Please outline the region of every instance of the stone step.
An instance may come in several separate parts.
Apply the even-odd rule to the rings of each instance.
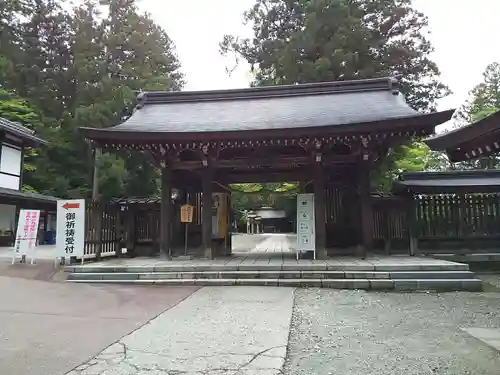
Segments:
[[[110,283],[152,285],[150,284],[176,286],[188,285],[211,286],[277,286],[300,287],[317,287],[337,289],[351,289],[387,291],[393,290],[398,291],[482,291],[482,281],[478,279],[265,279],[261,278],[241,279],[229,279],[215,278],[213,279],[157,279],[113,280],[109,279],[103,280],[86,280],[79,279],[67,280],[71,282],[88,283]]]
[[[469,271],[432,271],[396,272],[380,272],[358,271],[354,272],[346,271],[269,271],[225,271],[173,272],[121,273],[117,272],[99,273],[72,273],[68,275],[68,280],[156,280],[179,279],[470,279],[474,278],[474,274]]]
[[[72,273],[139,273],[162,272],[202,272],[209,271],[213,272],[236,271],[331,271],[354,272],[413,272],[426,271],[430,272],[437,271],[469,271],[469,265],[458,263],[433,264],[419,263],[410,264],[404,263],[398,263],[390,264],[386,263],[367,265],[369,264],[348,264],[334,263],[330,264],[325,262],[311,261],[311,263],[279,263],[275,264],[269,263],[239,264],[235,265],[221,264],[172,264],[152,266],[125,266],[121,267],[100,265],[66,266],[64,271]]]

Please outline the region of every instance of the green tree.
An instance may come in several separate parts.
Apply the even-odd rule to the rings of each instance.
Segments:
[[[179,90],[183,82],[173,44],[166,33],[152,21],[149,15],[138,13],[134,1],[111,0],[107,18],[99,14],[96,1],[86,0],[71,12],[64,11],[61,6],[63,0],[8,0],[0,5],[0,26],[9,25],[9,38],[4,31],[0,36],[0,86],[15,92],[26,100],[34,108],[39,108],[43,124],[38,131],[50,144],[40,154],[34,170],[29,173],[29,179],[39,191],[63,197],[89,197],[92,185],[93,157],[90,145],[78,134],[77,128],[82,126],[107,127],[116,125],[130,115],[136,103],[137,90]],[[101,170],[99,183],[103,197],[154,194],[157,190],[157,173],[149,155],[123,153],[103,154],[98,163]]]
[[[437,100],[450,93],[449,89],[441,82],[439,69],[430,58],[433,48],[426,35],[427,19],[423,14],[412,8],[410,0],[255,0],[255,6],[244,14],[245,21],[253,25],[253,38],[241,39],[227,34],[220,45],[222,54],[234,54],[237,59],[245,59],[251,66],[255,77],[253,85],[289,84],[367,78],[400,75],[402,79],[402,92],[410,106],[419,111],[434,111]],[[406,144],[391,150],[373,180],[380,189],[388,189],[398,171],[424,169],[430,156],[427,148],[411,140]]]
[[[288,217],[294,218],[296,210],[296,196],[298,192],[298,188],[297,184],[291,183],[240,183],[231,185],[232,192],[231,197],[232,206],[235,212],[235,216],[237,221],[242,223],[246,223],[246,213],[257,210],[263,207],[271,207],[275,209],[280,209],[285,211]]]
[[[433,110],[437,99],[449,94],[449,90],[439,79],[440,72],[430,57],[433,48],[426,36],[427,18],[421,13],[412,8],[410,0],[256,0],[254,7],[244,14],[245,20],[253,25],[254,37],[241,40],[234,36],[226,35],[221,45],[222,54],[235,53],[238,58],[243,58],[252,66],[255,73],[255,85],[289,84],[377,77],[398,74],[402,76],[404,93],[410,105],[419,110]]]
[[[426,144],[418,140],[415,140],[408,144],[404,144],[393,147],[381,164],[372,174],[373,187],[381,192],[386,192],[392,190],[393,182],[397,177],[403,173],[407,173],[426,171],[441,171],[449,169],[452,166],[444,153],[431,151]]]
[[[462,125],[472,124],[500,110],[500,63],[495,62],[488,65],[483,73],[483,80],[470,91],[469,98],[466,102],[460,109],[457,116],[464,122]],[[458,169],[497,169],[500,165],[500,158],[493,154],[492,156],[464,162],[456,163],[455,167]]]
[[[38,111],[34,108],[26,101],[5,90],[0,90],[0,118],[2,118],[19,124],[29,128],[38,132],[43,125],[41,117]],[[40,159],[40,150],[34,149],[27,149],[24,155],[24,176],[22,190],[36,192],[36,190],[33,186],[33,182],[30,178],[30,174],[36,170],[36,164]]]
[[[483,81],[474,87],[469,93],[469,98],[466,102],[460,109],[458,113],[459,117],[469,123],[475,122],[499,110],[500,110],[500,62],[495,62],[488,65],[483,73]]]
[[[109,16],[103,23],[105,38],[104,42],[107,58],[107,70],[112,86],[120,88],[127,97],[128,106],[121,115],[130,115],[135,102],[131,100],[131,92],[134,99],[137,91],[178,91],[184,86],[184,79],[180,69],[180,63],[174,51],[174,44],[164,30],[154,23],[148,14],[139,14],[133,0],[110,0],[108,5]],[[124,152],[120,154],[124,160],[128,171],[128,175],[124,182],[124,194],[130,196],[144,196],[156,194],[159,188],[157,184],[159,173],[150,155]]]

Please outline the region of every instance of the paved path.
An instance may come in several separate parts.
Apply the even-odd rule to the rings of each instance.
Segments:
[[[292,253],[293,249],[291,245],[294,240],[296,236],[289,234],[270,234],[266,235],[266,239],[258,244],[250,250],[250,253]]]
[[[224,287],[224,288],[203,288],[178,305],[164,313],[140,329],[125,337],[103,351],[98,356],[68,374],[75,375],[155,375],[159,374],[210,375],[280,375],[285,356],[293,303],[293,288]]]
[[[36,247],[35,256],[36,259],[53,260],[55,259],[56,249],[55,245],[42,245]],[[14,248],[12,247],[0,247],[0,260],[11,261]],[[29,253],[27,261],[30,262],[32,257]]]
[[[428,374],[451,375],[497,375],[500,367],[500,355],[492,348],[497,346],[500,323],[500,293],[409,293],[405,294],[311,289],[240,287],[209,287],[200,289],[188,288],[78,285],[0,277],[0,374],[25,375],[259,375],[327,375],[332,374],[359,375]]]
[[[0,375],[60,375],[87,360],[104,348],[190,295],[197,288],[159,288],[153,287],[143,288],[131,286],[102,286],[79,285],[29,280],[19,278],[0,276]],[[31,272],[35,272],[37,265],[30,268]]]
[[[496,328],[476,328],[472,327],[470,328],[463,328],[463,331],[487,345],[496,350],[500,352],[500,329]]]
[[[232,251],[237,253],[242,252],[248,252],[260,243],[266,241],[270,236],[266,234],[257,234],[251,235],[249,234],[239,233],[232,235]]]

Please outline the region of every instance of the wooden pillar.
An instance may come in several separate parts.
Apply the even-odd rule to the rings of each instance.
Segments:
[[[136,237],[136,217],[135,210],[132,205],[129,205],[126,214],[126,229],[127,233],[126,238],[126,243],[127,255],[134,255],[135,251],[135,245],[137,240]]]
[[[373,246],[373,210],[371,196],[370,175],[370,171],[368,163],[362,163],[360,166],[358,183],[359,183],[360,212],[361,238],[361,247],[358,255],[364,259]]]
[[[326,203],[325,180],[324,168],[321,163],[321,155],[317,154],[314,163],[314,200],[315,222],[315,239],[316,255],[318,259],[326,259],[328,256],[326,246]]]
[[[101,260],[101,256],[104,237],[102,228],[103,220],[103,216],[105,208],[105,204],[102,200],[100,201],[96,201],[93,212],[95,216],[95,229],[97,244],[96,242],[95,257],[96,262]],[[70,262],[71,264],[71,259]]]
[[[208,165],[203,172],[202,179],[202,240],[205,256],[210,259],[213,259],[212,240],[212,170]]]
[[[226,244],[227,248],[227,255],[231,255],[232,251],[232,236],[234,231],[233,224],[234,219],[232,206],[231,197],[231,193],[229,193],[227,197],[227,206],[228,220],[227,229],[228,227],[227,242]]]
[[[305,180],[301,180],[300,182],[299,180],[299,193],[302,194],[306,193],[306,186],[307,182]]]
[[[409,243],[409,252],[410,256],[419,256],[420,252],[418,246],[418,235],[416,210],[416,203],[413,194],[409,194],[406,199],[407,213],[407,223]]]
[[[169,258],[171,257],[170,240],[170,230],[172,214],[172,204],[171,200],[172,194],[172,180],[171,171],[168,165],[163,165],[161,169],[161,195],[160,218],[160,251]]]
[[[122,253],[123,239],[123,234],[122,232],[124,225],[123,226],[124,217],[126,214],[125,209],[127,208],[119,206],[116,211],[115,216],[115,254],[117,257],[121,257]]]

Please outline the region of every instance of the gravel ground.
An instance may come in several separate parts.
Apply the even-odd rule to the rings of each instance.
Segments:
[[[460,327],[500,328],[500,293],[447,293],[441,294],[425,293],[405,294],[352,291],[338,291],[323,289],[298,289],[295,293],[295,302],[284,374],[291,375],[299,374],[316,375],[329,374],[356,375],[394,375],[398,374],[411,375],[435,374],[444,375],[499,375],[500,357],[497,352],[461,331]]]

